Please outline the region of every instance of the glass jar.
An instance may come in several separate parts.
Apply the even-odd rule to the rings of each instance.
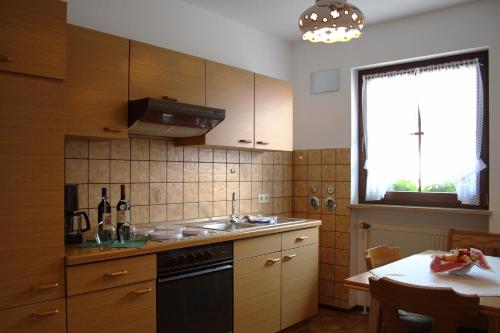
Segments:
[[[108,220],[106,219],[100,222],[99,222],[97,226],[96,225],[95,235],[95,239],[98,244],[103,244],[103,242],[109,242],[107,243],[114,241],[116,238],[116,229],[112,223]]]
[[[127,221],[121,226],[119,230],[120,242],[123,243],[134,240],[136,236],[136,227]]]

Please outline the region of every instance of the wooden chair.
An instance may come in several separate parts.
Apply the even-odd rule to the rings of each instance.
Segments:
[[[448,251],[457,248],[468,248],[472,247],[480,250],[486,255],[500,257],[500,234],[494,234],[486,232],[470,231],[450,229],[448,237]]]
[[[392,281],[386,278],[376,279],[370,277],[370,293],[379,303],[380,314],[379,319],[378,332],[393,333],[402,333],[407,332],[398,313],[398,309],[431,317],[433,318],[432,324],[431,333],[456,333],[459,326],[465,321],[479,319],[479,297],[475,296],[467,296],[458,294],[450,288],[426,288],[413,286]]]
[[[390,263],[401,259],[399,247],[389,247],[385,245],[381,245],[370,249],[367,249],[364,253],[367,269],[370,270]]]

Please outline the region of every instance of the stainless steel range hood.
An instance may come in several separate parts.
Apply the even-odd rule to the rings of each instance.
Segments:
[[[223,121],[225,117],[225,110],[194,105],[179,102],[175,100],[165,99],[144,98],[139,100],[129,101],[128,110],[128,118],[129,134],[134,135],[163,137],[176,138],[183,138],[200,136],[206,133]]]

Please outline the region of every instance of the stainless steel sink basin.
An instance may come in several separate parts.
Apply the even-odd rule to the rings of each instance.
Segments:
[[[216,230],[223,231],[238,231],[253,228],[258,228],[271,227],[284,224],[291,223],[297,223],[303,221],[303,219],[289,218],[279,218],[276,223],[272,224],[268,223],[254,223],[244,222],[234,223],[228,220],[223,220],[204,222],[198,222],[189,225],[195,227],[206,229]]]

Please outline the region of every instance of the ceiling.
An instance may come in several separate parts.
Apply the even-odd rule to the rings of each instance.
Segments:
[[[297,20],[302,12],[314,4],[315,0],[181,0],[234,20],[243,24],[272,34],[280,38],[293,42],[301,39],[297,24]],[[350,0],[349,2],[361,9],[365,15],[367,25],[373,24],[440,9],[475,0]]]

